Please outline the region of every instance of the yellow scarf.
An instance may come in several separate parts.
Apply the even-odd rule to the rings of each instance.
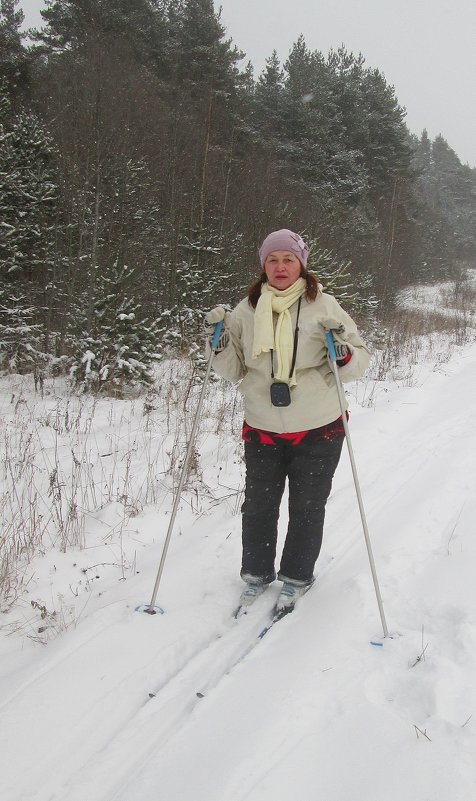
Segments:
[[[285,382],[292,386],[296,386],[295,370],[290,378],[289,374],[291,368],[294,340],[294,333],[289,309],[306,291],[306,282],[303,278],[299,278],[286,290],[277,290],[267,282],[262,285],[261,294],[255,310],[254,325],[253,358],[257,358],[262,353],[266,353],[272,350],[277,354],[277,369],[275,373],[275,380]],[[273,312],[279,314],[275,331],[273,324]]]

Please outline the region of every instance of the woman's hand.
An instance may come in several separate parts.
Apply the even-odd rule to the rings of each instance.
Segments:
[[[223,328],[218,340],[218,342],[214,348],[215,354],[219,353],[227,347],[229,340],[228,326],[230,317],[230,313],[224,306],[217,306],[208,312],[205,316],[205,334],[210,343],[211,344],[215,331],[216,325],[221,322],[223,323]]]
[[[327,318],[320,320],[320,322],[326,332],[330,331],[337,336],[339,340],[343,341],[347,340],[348,336],[346,328],[344,324],[340,321],[334,318]]]
[[[215,326],[218,322],[223,321],[224,327],[228,327],[228,324],[230,316],[230,312],[225,307],[221,306],[217,306],[208,312],[205,316],[206,323]]]
[[[349,362],[352,357],[352,353],[350,349],[346,344],[342,343],[334,343],[334,347],[336,355],[336,363],[338,367],[342,367]]]

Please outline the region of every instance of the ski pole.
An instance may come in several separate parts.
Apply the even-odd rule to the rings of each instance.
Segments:
[[[210,344],[211,349],[195,415],[188,445],[173,506],[159,566],[155,583],[149,606],[142,610],[149,614],[156,614],[155,603],[164,567],[168,549],[182,492],[186,477],[188,465],[193,446],[206,388],[209,380],[213,359],[223,325],[223,321],[219,321],[215,326],[213,337]]]
[[[331,331],[326,331],[326,339],[331,367],[334,375],[342,416],[348,451],[351,464],[355,487],[362,523],[377,601],[384,634],[384,638],[389,636],[377,574],[371,544],[357,471],[346,413],[344,394],[342,384],[339,376],[334,343]]]

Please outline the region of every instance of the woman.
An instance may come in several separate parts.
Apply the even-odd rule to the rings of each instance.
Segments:
[[[325,508],[343,444],[344,432],[335,379],[328,361],[325,332],[332,329],[336,347],[337,361],[342,382],[355,380],[363,374],[369,362],[369,352],[359,336],[355,323],[332,296],[324,293],[315,276],[307,270],[308,248],[300,236],[286,228],[267,235],[259,251],[262,274],[251,286],[247,296],[231,313],[218,306],[207,314],[207,322],[213,325],[223,319],[224,326],[214,360],[215,372],[233,382],[240,382],[239,389],[244,396],[245,420],[243,425],[246,471],[245,499],[242,508],[242,535],[243,553],[241,575],[246,584],[240,599],[240,606],[249,606],[274,580],[279,510],[286,479],[289,485],[289,523],[278,575],[283,584],[275,610],[280,615],[292,610],[296,601],[312,584],[314,566],[321,548]]]

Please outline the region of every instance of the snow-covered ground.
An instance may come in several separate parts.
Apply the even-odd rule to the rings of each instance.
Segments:
[[[35,529],[43,552],[19,573],[3,613],[0,652],[0,798],[4,801],[285,801],[475,801],[476,797],[476,413],[472,393],[476,386],[476,341],[449,350],[442,340],[442,347],[419,348],[410,365],[394,367],[386,380],[367,379],[349,387],[352,439],[391,639],[383,638],[347,453],[343,453],[328,506],[325,539],[314,586],[295,611],[258,640],[280,586],[275,584],[244,619],[230,618],[240,591],[240,509],[243,469],[239,439],[240,409],[234,393],[221,383],[211,386],[197,444],[196,474],[182,499],[157,601],[166,613],[150,616],[134,609],[150,599],[198,389],[192,382],[184,412],[179,365],[163,365],[158,395],[143,399],[113,401],[68,397],[60,380],[47,383],[44,398],[35,393],[29,378],[4,378],[0,384],[0,419],[2,443],[3,530]]]

